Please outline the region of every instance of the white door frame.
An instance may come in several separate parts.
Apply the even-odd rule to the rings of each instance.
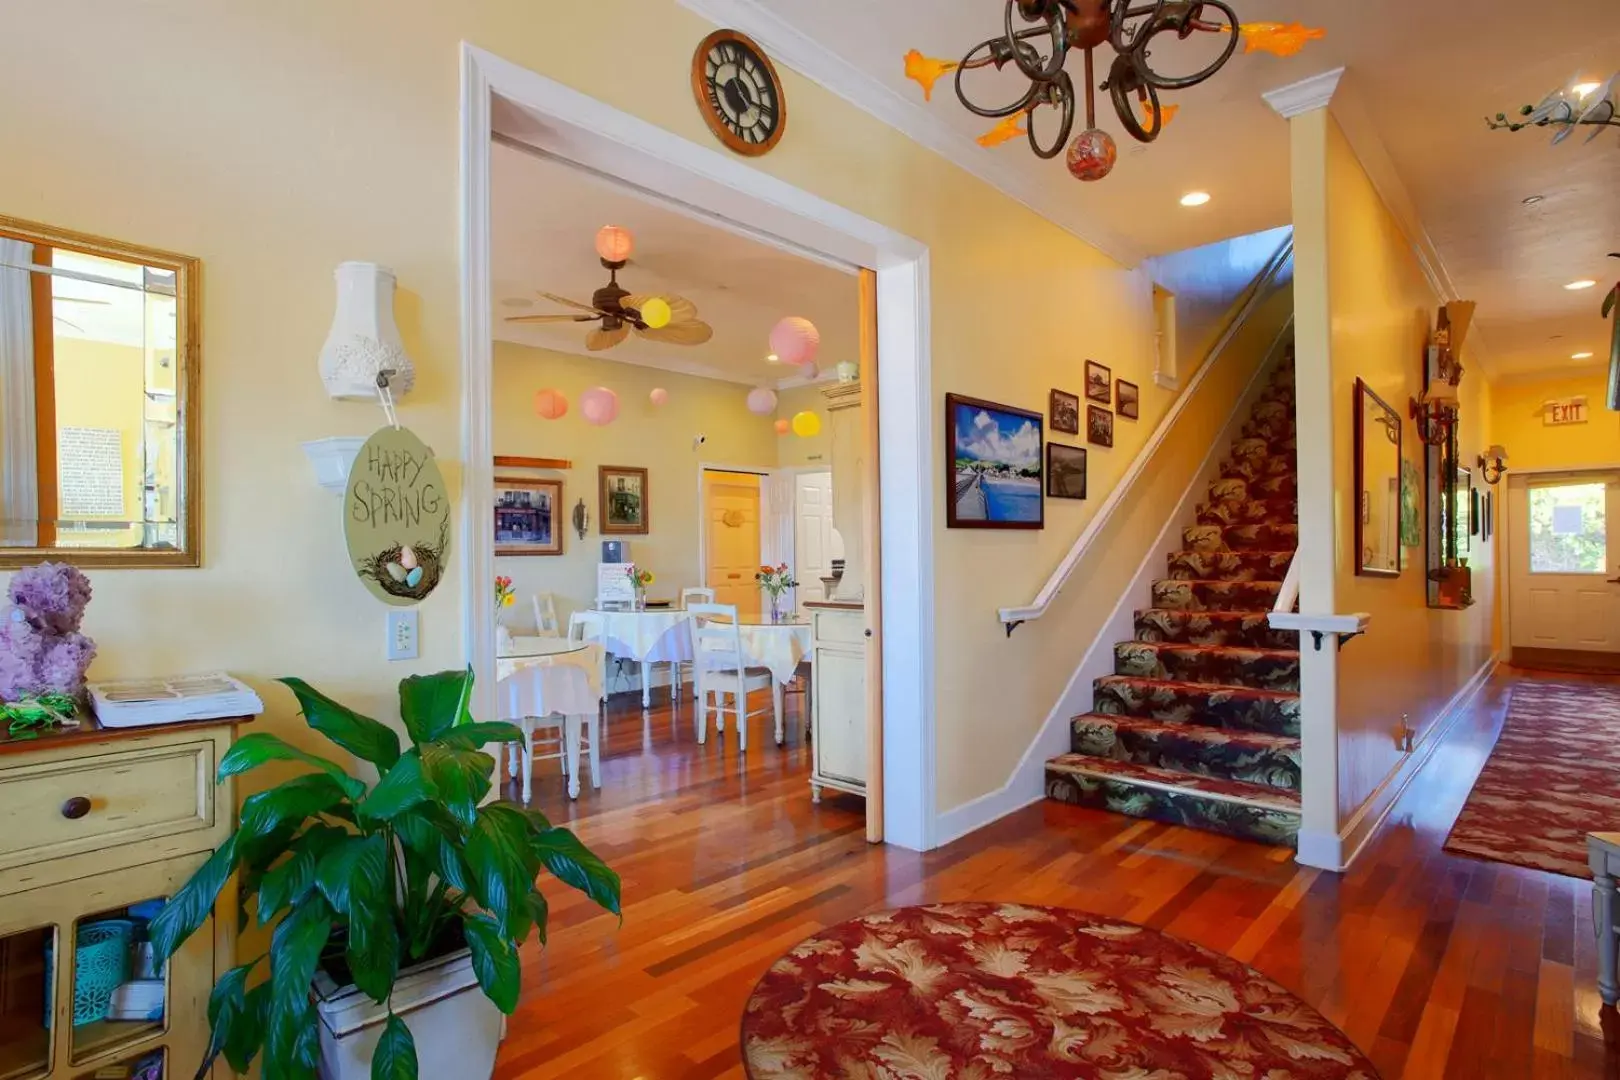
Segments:
[[[567,161],[657,192],[712,220],[729,222],[781,247],[876,271],[878,281],[881,538],[885,556],[882,580],[884,834],[889,842],[920,851],[935,846],[935,765],[933,545],[935,485],[916,481],[932,474],[934,430],[930,377],[930,278],[927,246],[756,169],[742,159],[681,137],[463,41],[461,59],[459,232],[462,294],[463,583],[466,597],[463,632],[468,660],[478,678],[475,704],[481,715],[491,715],[494,703],[493,552],[486,527],[493,510],[492,376],[493,368],[490,190],[492,117],[497,96],[518,106],[533,129],[524,138]]]

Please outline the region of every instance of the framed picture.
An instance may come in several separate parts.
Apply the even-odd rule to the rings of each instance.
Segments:
[[[954,528],[1037,529],[1044,528],[1042,449],[1044,442],[1042,414],[981,400],[946,394],[946,428],[953,450],[946,464],[947,527]]]
[[[648,534],[650,517],[648,472],[647,468],[611,466],[599,466],[599,507],[598,512],[599,532],[606,535]]]
[[[1087,406],[1087,442],[1110,449],[1114,443],[1114,415],[1110,410],[1092,405]]]
[[[1494,492],[1489,490],[1485,492],[1484,501],[1483,539],[1489,540],[1494,534]]]
[[[1049,410],[1052,432],[1079,435],[1080,399],[1075,395],[1055,389],[1051,389]]]
[[[1483,527],[1483,503],[1481,493],[1478,488],[1470,488],[1470,530],[1471,535],[1483,537],[1482,533]]]
[[[494,547],[496,555],[527,556],[562,555],[564,548],[564,531],[560,515],[563,507],[563,481],[557,480],[499,477],[495,478],[494,519]]]
[[[1087,452],[1084,448],[1049,442],[1046,446],[1046,495],[1053,498],[1084,500],[1087,496]]]
[[[1112,404],[1112,382],[1111,369],[1088,359],[1085,366],[1086,398],[1105,405]]]
[[[1117,380],[1115,385],[1116,391],[1116,407],[1119,417],[1134,420],[1139,419],[1140,411],[1140,390],[1137,384],[1131,383],[1124,380]]]

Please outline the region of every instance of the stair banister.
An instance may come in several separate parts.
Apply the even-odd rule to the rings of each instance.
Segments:
[[[1186,406],[1229,344],[1267,296],[1272,285],[1292,257],[1294,246],[1291,237],[1279,247],[1252,287],[1242,307],[1223,332],[1210,352],[1137,455],[1118,484],[1113,489],[1031,603],[1023,606],[1000,608],[997,614],[1009,637],[1020,624],[1043,617],[1120,506],[1147,469],[1148,465],[1173,428]]]

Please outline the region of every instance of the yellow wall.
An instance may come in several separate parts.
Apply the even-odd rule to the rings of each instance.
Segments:
[[[57,430],[67,427],[93,428],[119,431],[122,453],[123,515],[102,517],[98,520],[139,521],[143,515],[143,465],[141,455],[144,431],[146,357],[143,347],[58,335],[53,339]],[[86,534],[64,529],[60,537],[66,542],[122,547],[138,545],[143,531],[138,525],[119,530],[99,530]]]
[[[0,171],[0,207],[15,215],[198,255],[203,262],[204,568],[198,571],[98,573],[87,629],[101,644],[97,675],[230,667],[265,688],[271,709],[263,730],[297,730],[287,694],[266,684],[272,674],[297,673],[358,706],[392,716],[393,683],[403,675],[462,664],[460,577],[453,574],[422,607],[422,659],[395,665],[383,660],[384,615],[345,566],[337,500],[316,487],[299,443],[326,435],[367,433],[382,421],[373,407],[327,400],[314,367],[333,309],[332,267],[348,258],[387,263],[400,279],[399,322],[419,378],[400,415],[453,467],[459,444],[458,45],[466,39],[705,146],[715,145],[688,93],[691,49],[712,27],[671,0],[636,0],[634,16],[613,23],[614,64],[597,49],[558,47],[602,37],[600,6],[509,0],[289,0],[273,5],[174,0],[136,5],[60,0],[49,4],[8,4],[0,18],[0,101],[29,103],[5,113],[6,152],[31,168]],[[935,485],[937,809],[946,810],[1002,784],[1065,686],[1085,639],[1071,632],[1117,599],[1118,577],[1078,577],[1049,621],[1006,639],[995,609],[1030,600],[1155,426],[1172,398],[1152,385],[1151,284],[797,73],[782,71],[794,121],[785,142],[753,166],[922,241],[931,251],[933,452],[943,444],[942,396],[947,390],[1041,410],[1053,385],[1079,390],[1087,356],[1142,386],[1142,419],[1118,424],[1116,449],[1091,453],[1091,501],[1052,504],[1042,533],[945,530],[942,466],[917,479]],[[1029,304],[1028,281],[1062,302]],[[59,77],[70,54],[73,79]]]
[[[1407,569],[1396,579],[1356,575],[1353,427],[1355,381],[1358,377],[1405,416],[1407,401],[1421,391],[1423,352],[1440,300],[1426,280],[1406,238],[1380,198],[1338,126],[1329,117],[1326,132],[1326,260],[1330,341],[1331,431],[1334,610],[1372,614],[1368,635],[1347,644],[1338,656],[1337,699],[1339,758],[1338,807],[1341,825],[1401,761],[1394,730],[1405,712],[1421,737],[1450,699],[1490,659],[1496,614],[1495,557],[1476,539],[1469,557],[1476,603],[1464,612],[1427,608],[1423,548],[1409,549]],[[1467,372],[1461,384],[1460,461],[1471,469],[1476,455],[1491,442],[1492,390],[1464,355]],[[1422,468],[1422,447],[1410,419],[1402,425],[1402,454]],[[1308,421],[1301,425],[1301,459],[1306,457],[1305,441],[1325,429]]]
[[[1620,464],[1620,414],[1606,409],[1607,373],[1601,370],[1531,382],[1502,382],[1492,388],[1492,440],[1508,449],[1510,470],[1606,467]],[[1546,400],[1586,396],[1589,420],[1585,424],[1544,426],[1542,405]]]
[[[777,464],[778,442],[797,441],[793,435],[779,441],[773,429],[774,416],[755,416],[746,409],[746,386],[497,341],[495,349],[494,445],[496,454],[570,459],[573,468],[563,473],[497,469],[500,476],[563,478],[564,555],[557,557],[501,557],[496,570],[513,578],[518,602],[503,621],[519,629],[532,625],[531,594],[551,591],[564,626],[570,612],[588,606],[595,596],[596,566],[601,561],[598,465],[647,467],[651,532],[627,537],[632,560],[656,574],[650,597],[677,599],[682,588],[700,586],[698,473],[700,464],[771,468]],[[616,423],[598,428],[583,421],[577,407],[581,390],[606,384],[618,393],[622,412]],[[556,422],[539,419],[531,407],[536,391],[547,386],[563,391],[572,405],[568,414]],[[590,510],[591,528],[582,542],[571,526],[572,508],[582,496]],[[668,389],[666,405],[655,408],[647,396],[654,387]],[[701,449],[691,445],[699,432],[707,437]]]

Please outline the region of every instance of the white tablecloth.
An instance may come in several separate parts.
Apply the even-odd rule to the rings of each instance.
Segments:
[[[580,669],[586,674],[589,688],[598,700],[602,697],[602,646],[592,643],[572,642],[562,638],[540,637],[515,637],[508,648],[498,654],[496,672],[498,682],[503,681],[522,669],[530,667],[572,667]]]
[[[690,662],[692,655],[688,612],[676,609],[612,612],[591,610],[575,613],[570,622],[583,624],[585,640],[600,643],[609,654],[642,662]]]
[[[810,623],[753,624],[744,621],[738,628],[744,655],[749,665],[768,668],[779,685],[792,681],[800,664],[812,650],[812,629]]]

